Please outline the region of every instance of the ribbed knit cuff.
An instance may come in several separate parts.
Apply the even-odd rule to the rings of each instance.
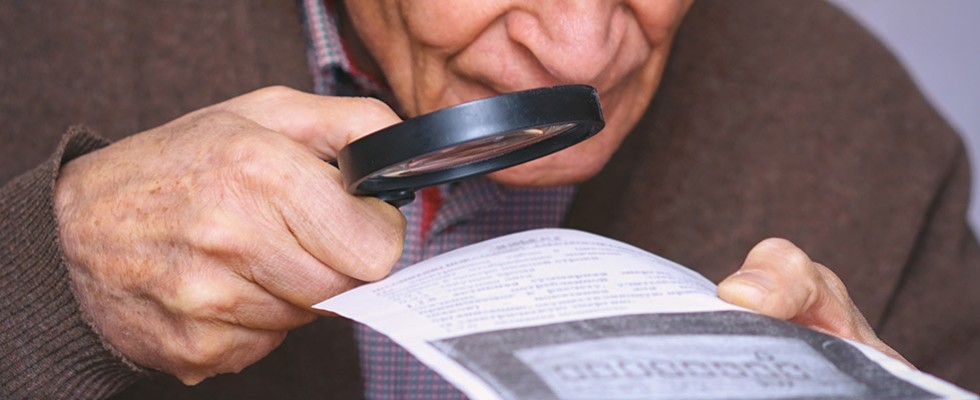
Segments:
[[[58,237],[58,227],[53,204],[54,186],[61,165],[74,158],[108,145],[108,141],[79,127],[73,127],[64,135],[57,151],[47,162],[11,181],[0,189],[0,322],[0,398],[10,399],[31,398],[105,398],[123,389],[139,377],[140,373],[109,351],[82,317],[79,304],[74,295]]]

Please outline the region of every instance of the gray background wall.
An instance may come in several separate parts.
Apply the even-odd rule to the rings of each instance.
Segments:
[[[975,232],[980,232],[980,0],[830,0],[860,21],[889,47],[904,64],[931,102],[962,135],[967,145],[973,167],[973,194],[970,220]]]

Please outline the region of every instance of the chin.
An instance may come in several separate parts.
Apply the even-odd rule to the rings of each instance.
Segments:
[[[588,146],[579,145],[545,157],[489,174],[490,179],[505,186],[522,187],[549,187],[582,183],[599,173],[608,160],[608,154],[597,157],[595,152],[589,152]]]
[[[495,172],[488,175],[490,179],[507,186],[530,187],[548,187],[583,183],[598,174],[606,165],[629,131],[626,127],[632,127],[638,118],[632,115],[624,122],[616,110],[610,109],[607,115],[610,117],[605,128],[594,136],[582,142],[550,155],[522,164]]]

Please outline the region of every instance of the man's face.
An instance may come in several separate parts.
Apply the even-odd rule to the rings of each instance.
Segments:
[[[607,125],[600,134],[578,145],[547,157],[491,174],[492,178],[504,184],[526,186],[555,185],[581,182],[599,171],[643,113],[658,85],[674,32],[690,4],[690,0],[536,0],[353,0],[345,5],[358,35],[380,67],[405,111],[415,115],[498,94],[545,86],[575,83],[592,85],[598,89]]]

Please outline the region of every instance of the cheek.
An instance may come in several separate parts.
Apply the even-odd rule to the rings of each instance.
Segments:
[[[348,2],[347,8],[360,37],[378,64],[404,111],[411,116],[474,99],[466,88],[461,88],[460,80],[449,70],[448,63],[450,58],[476,40],[507,8],[506,2],[494,0],[456,0],[448,2],[442,0],[380,1],[358,0]]]
[[[486,0],[456,0],[449,2],[442,0],[413,0],[401,2],[397,6],[408,34],[414,42],[424,47],[443,53],[450,53],[458,51],[476,39],[487,26],[503,12],[502,1]]]
[[[649,42],[658,45],[669,43],[675,31],[689,8],[693,4],[693,0],[660,0],[656,1],[638,0],[629,2],[630,7]]]

